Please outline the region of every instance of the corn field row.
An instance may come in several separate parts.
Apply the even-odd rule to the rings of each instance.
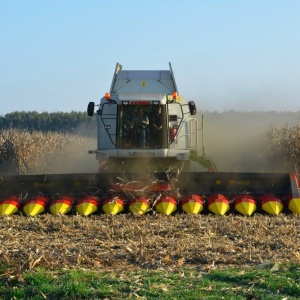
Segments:
[[[282,127],[279,128],[274,126],[267,130],[265,135],[266,143],[268,147],[269,160],[274,164],[278,166],[286,167],[286,169],[296,171],[299,175],[300,169],[300,126],[296,125],[291,127],[286,124]]]
[[[31,132],[27,130],[15,129],[0,130],[0,171],[2,175],[7,174],[18,174],[22,175],[48,173],[55,172],[59,166],[64,166],[68,169],[68,163],[72,165],[72,156],[75,152],[87,154],[87,146],[94,147],[96,146],[91,146],[93,139],[84,137],[77,135],[65,133],[35,131]]]
[[[9,174],[20,174],[24,175],[29,174],[54,173],[58,171],[58,166],[68,169],[68,165],[74,164],[74,154],[82,153],[82,156],[87,156],[87,149],[95,149],[96,145],[95,139],[68,133],[50,132],[32,131],[17,129],[9,129],[0,131],[0,171],[2,175]],[[290,126],[286,125],[282,127],[277,127],[273,126],[266,130],[265,135],[265,143],[269,162],[275,166],[295,171],[299,173],[300,169],[300,125]]]

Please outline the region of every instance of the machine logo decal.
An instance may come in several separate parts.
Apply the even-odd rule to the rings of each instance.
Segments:
[[[143,157],[153,157],[155,156],[155,152],[151,151],[147,152],[129,152],[129,156],[141,157],[145,156]]]
[[[131,101],[130,104],[133,105],[150,105],[151,104],[150,101]]]

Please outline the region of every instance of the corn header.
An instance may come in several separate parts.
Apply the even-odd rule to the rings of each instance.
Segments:
[[[90,102],[87,109],[88,116],[97,118],[97,148],[88,152],[94,155],[99,166],[99,173],[81,174],[60,174],[4,176],[0,178],[0,215],[19,213],[27,215],[37,215],[41,213],[63,214],[74,213],[85,215],[96,213],[117,214],[123,212],[142,214],[153,211],[167,215],[177,212],[193,214],[204,213],[213,213],[221,216],[232,211],[245,215],[252,215],[255,211],[277,215],[282,211],[300,214],[300,199],[297,175],[287,173],[238,173],[218,172],[213,160],[206,154],[203,142],[203,118],[199,121],[196,117],[196,105],[194,101],[189,101],[178,91],[171,65],[168,70],[123,70],[121,65],[117,63],[110,89],[98,103]],[[199,155],[200,142],[202,142],[202,148]]]

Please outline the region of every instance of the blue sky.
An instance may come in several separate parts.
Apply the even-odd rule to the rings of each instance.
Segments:
[[[180,94],[197,103],[198,110],[219,111],[233,110],[252,111],[300,111],[300,1],[296,0],[251,0],[184,0],[155,0],[149,1],[127,0],[104,1],[98,0],[50,0],[0,0],[0,35],[1,39],[0,58],[0,115],[16,111],[58,112],[85,111],[88,101],[97,101],[109,90],[116,62],[122,63],[124,69],[168,69],[168,61],[172,64]]]

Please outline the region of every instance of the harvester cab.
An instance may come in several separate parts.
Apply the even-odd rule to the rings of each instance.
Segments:
[[[208,158],[203,150],[202,156],[197,155],[199,129],[196,114],[196,106],[194,101],[189,101],[179,94],[172,69],[171,64],[169,70],[122,70],[122,66],[117,63],[110,90],[101,100],[96,112],[98,129],[97,144],[97,149],[88,152],[96,154],[96,158],[99,162],[100,173],[106,171],[111,172],[120,171],[121,169],[135,171],[139,165],[145,167],[144,160],[148,167],[157,170],[165,170],[171,167],[179,168],[187,171],[190,167],[190,161],[195,160],[202,166],[202,170],[214,170],[215,166],[209,157]],[[94,116],[95,102],[89,102],[87,111],[89,116]]]

